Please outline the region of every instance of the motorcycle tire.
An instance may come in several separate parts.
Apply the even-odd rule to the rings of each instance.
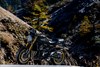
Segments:
[[[64,52],[62,50],[58,50],[57,53],[58,56],[59,52],[61,56],[58,58],[53,58],[53,61],[55,65],[59,65],[63,64],[65,57]]]
[[[18,51],[17,56],[17,60],[18,64],[28,64],[28,63],[31,58],[31,52],[27,49],[23,47],[21,47]]]

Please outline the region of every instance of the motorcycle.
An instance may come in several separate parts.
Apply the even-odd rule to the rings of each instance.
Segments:
[[[35,60],[37,63],[36,59],[37,60],[40,62],[37,64],[63,64],[65,57],[65,55],[63,47],[62,48],[63,44],[62,44],[64,41],[64,39],[57,39],[57,41],[52,39],[50,39],[44,35],[42,34],[38,34],[40,35],[34,35],[36,36],[30,35],[28,35],[27,41],[28,41],[26,45],[25,43],[25,46],[20,47],[20,48],[17,53],[17,60],[19,64],[28,64],[29,61],[33,59],[34,61],[35,64]],[[47,63],[44,63],[45,62]]]

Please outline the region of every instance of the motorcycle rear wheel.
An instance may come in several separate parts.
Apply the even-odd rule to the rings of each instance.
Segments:
[[[58,57],[54,58],[53,59],[54,64],[59,65],[63,64],[65,57],[65,55],[63,51],[62,50],[58,50],[57,53],[57,55],[60,55],[59,59]]]

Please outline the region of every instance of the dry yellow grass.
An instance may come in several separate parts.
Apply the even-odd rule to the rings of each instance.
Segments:
[[[7,32],[1,32],[0,30],[0,39],[4,42],[9,43],[7,44],[12,44],[16,41],[15,40],[12,34],[11,34]]]
[[[5,30],[6,30],[5,26],[0,22],[0,31]]]

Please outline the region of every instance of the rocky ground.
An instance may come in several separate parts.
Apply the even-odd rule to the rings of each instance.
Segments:
[[[30,26],[29,26],[21,20],[19,19],[15,16],[9,12],[4,9],[0,7],[0,64],[16,64],[17,63],[16,60],[16,53],[20,45],[20,44],[24,43],[25,35],[24,35],[26,31],[27,31]]]

